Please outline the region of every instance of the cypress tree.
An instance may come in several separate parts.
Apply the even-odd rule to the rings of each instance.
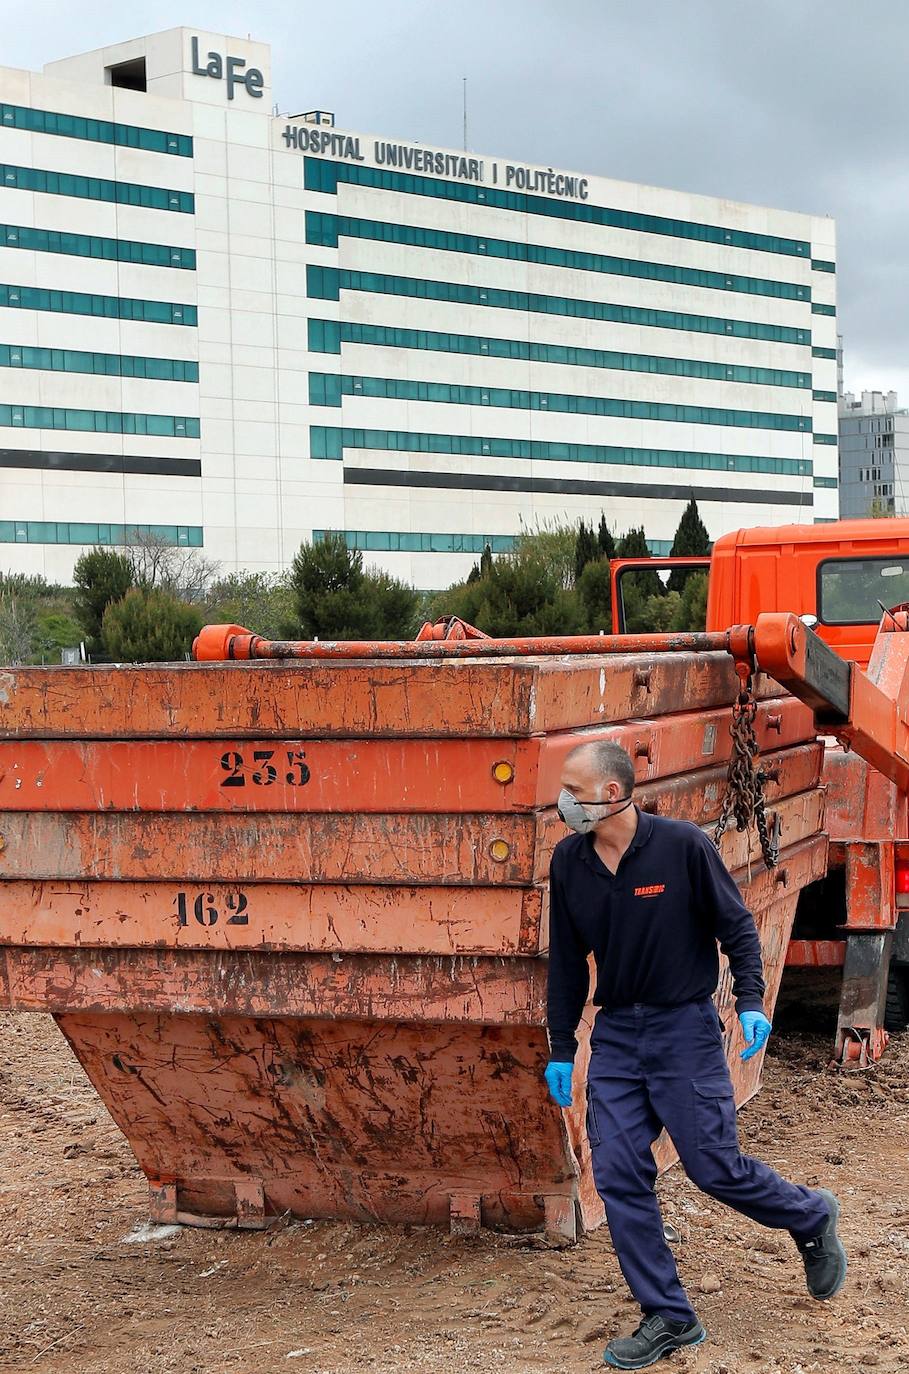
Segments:
[[[597,542],[601,557],[611,560],[616,556],[616,542],[606,522],[605,513],[601,513],[601,517],[597,533]]]
[[[575,544],[575,584],[579,581],[585,567],[589,563],[597,560],[600,554],[597,538],[592,526],[588,526],[582,519],[578,527]]]
[[[696,501],[692,496],[682,515],[670,551],[670,556],[709,556],[711,546],[708,532],[699,514]],[[675,569],[670,574],[668,586],[669,590],[682,591],[693,570]]]

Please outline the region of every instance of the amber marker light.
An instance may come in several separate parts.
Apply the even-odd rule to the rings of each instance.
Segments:
[[[511,853],[511,847],[508,842],[501,838],[497,838],[490,843],[489,852],[493,860],[497,862],[505,862],[509,857]]]
[[[511,763],[505,760],[497,761],[493,766],[492,771],[494,779],[501,784],[506,784],[512,781],[514,777],[514,768]]]

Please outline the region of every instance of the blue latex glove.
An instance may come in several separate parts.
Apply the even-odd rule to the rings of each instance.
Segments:
[[[741,1052],[741,1060],[748,1060],[758,1053],[766,1044],[772,1029],[771,1023],[762,1012],[752,1011],[746,1011],[740,1014],[739,1019],[746,1045],[746,1049]]]
[[[572,1100],[572,1076],[574,1066],[572,1062],[549,1061],[544,1076],[551,1095],[555,1102],[561,1107],[568,1107]]]

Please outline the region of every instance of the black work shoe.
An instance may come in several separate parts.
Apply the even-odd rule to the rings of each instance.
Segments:
[[[807,1239],[794,1238],[804,1261],[808,1291],[812,1297],[818,1300],[828,1300],[836,1295],[844,1284],[847,1272],[847,1255],[836,1229],[840,1208],[837,1198],[831,1191],[821,1188],[816,1191],[826,1200],[829,1211],[829,1219],[822,1231],[815,1236]]]
[[[631,1370],[644,1368],[682,1347],[698,1345],[706,1339],[707,1332],[698,1319],[689,1324],[670,1321],[658,1315],[653,1315],[644,1319],[634,1334],[629,1337],[617,1338],[609,1342],[604,1352],[604,1363],[620,1369]]]

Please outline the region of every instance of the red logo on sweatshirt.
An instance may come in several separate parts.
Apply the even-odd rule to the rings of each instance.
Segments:
[[[650,897],[659,895],[665,892],[665,884],[654,884],[646,886],[639,886],[634,889],[634,895],[640,897]]]

